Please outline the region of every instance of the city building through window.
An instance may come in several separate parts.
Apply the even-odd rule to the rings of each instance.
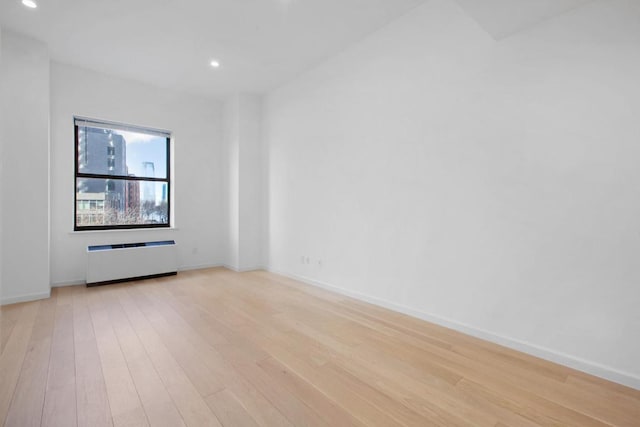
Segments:
[[[74,227],[75,231],[165,227],[170,227],[170,132],[75,117],[75,223]]]

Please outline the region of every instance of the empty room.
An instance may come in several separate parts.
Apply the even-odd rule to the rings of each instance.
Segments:
[[[640,426],[640,0],[609,0],[0,0],[0,426],[331,426]]]

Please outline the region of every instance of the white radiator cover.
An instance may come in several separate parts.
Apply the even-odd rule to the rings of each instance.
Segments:
[[[159,242],[148,242],[111,245],[91,246],[87,247],[87,263],[86,282],[88,286],[135,279],[153,276],[173,274],[177,272],[177,246],[174,241],[163,241]]]

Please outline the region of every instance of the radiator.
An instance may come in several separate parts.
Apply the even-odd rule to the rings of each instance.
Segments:
[[[139,279],[177,274],[177,262],[176,243],[172,240],[162,241],[92,246],[87,246],[87,263],[86,280],[87,286],[94,286]]]

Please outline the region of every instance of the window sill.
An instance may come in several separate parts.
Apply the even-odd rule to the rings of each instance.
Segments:
[[[96,230],[74,231],[68,232],[69,235],[76,235],[97,234],[101,234],[108,233],[106,234],[117,233],[145,232],[162,232],[169,231],[171,232],[180,230],[176,227],[164,227],[162,228],[147,228],[129,229],[115,230],[117,229],[105,230]]]

